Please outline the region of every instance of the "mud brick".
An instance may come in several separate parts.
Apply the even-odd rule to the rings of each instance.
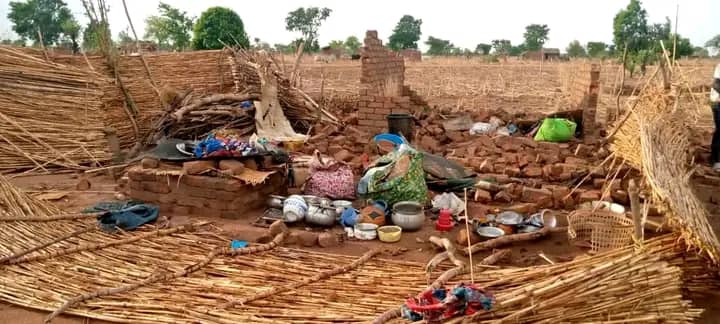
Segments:
[[[199,188],[222,189],[226,180],[222,178],[206,176],[186,175],[180,178],[180,184],[184,184],[188,186]]]
[[[129,181],[129,188],[132,189],[139,190],[143,190],[142,183],[141,181]]]
[[[521,174],[521,170],[517,167],[505,167],[504,170],[504,174],[505,174],[511,177],[516,177],[520,175]]]
[[[367,90],[366,89],[364,90],[361,90],[361,95],[359,98],[360,101],[366,102],[370,102],[374,101],[374,97],[366,95],[367,94]],[[363,91],[366,93],[364,94],[362,94]]]
[[[157,203],[156,204],[159,208],[161,213],[173,213],[174,209],[176,205],[175,204]]]
[[[531,163],[530,162],[536,160],[533,158],[529,158],[528,155],[524,154],[520,154],[522,155],[518,155],[517,162],[518,167],[523,168],[527,166]]]
[[[586,190],[588,191],[583,191],[578,194],[577,202],[580,204],[593,201],[600,200],[601,196],[601,192],[597,190]]]
[[[476,171],[482,173],[495,173],[494,168],[492,163],[493,162],[487,159],[484,159],[480,164],[479,166],[475,168]]]
[[[177,202],[178,198],[176,197],[180,196],[174,193],[170,193],[168,194],[158,194],[157,199],[159,203],[171,204],[175,204]]]
[[[384,103],[380,102],[370,102],[368,105],[369,108],[382,108],[384,107]]]
[[[218,168],[216,162],[211,160],[201,160],[199,161],[189,161],[183,163],[183,170],[185,174],[192,175],[197,175],[209,170]]]
[[[371,127],[374,125],[374,121],[369,119],[362,119],[358,121],[358,123],[360,126],[364,126]]]
[[[605,190],[609,188],[610,191],[616,191],[621,190],[623,189],[622,184],[622,180],[620,179],[614,179],[605,183],[604,187],[603,185],[603,190]]]
[[[513,201],[513,197],[507,192],[505,191],[501,191],[497,193],[496,193],[493,199],[494,201],[502,203],[509,203]]]
[[[141,185],[141,189],[145,191],[153,192],[154,193],[165,194],[170,193],[170,189],[167,183],[154,181],[150,182],[149,182],[144,181],[140,183]]]
[[[197,208],[201,209],[206,207],[205,203],[207,199],[194,197],[184,196],[178,199],[177,198],[176,204],[181,206],[185,206]]]
[[[133,199],[139,200],[145,202],[157,202],[159,197],[159,194],[142,190],[140,190],[130,189],[130,197]]]
[[[244,171],[245,167],[243,163],[237,160],[231,159],[224,159],[219,162],[219,169],[227,172],[232,175],[236,175],[240,174]]]
[[[523,176],[533,178],[542,177],[543,173],[543,169],[537,166],[528,166],[523,169]]]
[[[531,138],[525,137],[511,137],[514,141],[515,142],[527,147],[533,148],[537,148],[538,147],[538,143]]]
[[[513,211],[517,213],[529,215],[534,213],[538,211],[540,207],[537,204],[533,203],[518,203],[520,204],[515,204],[510,206],[506,208],[505,209],[509,211]]]
[[[311,232],[307,231],[302,231],[298,233],[298,243],[303,246],[306,247],[311,247],[317,244],[318,240],[318,234],[316,233]]]
[[[148,157],[141,159],[141,165],[143,169],[153,169],[158,167],[159,165],[159,160],[154,158]]]
[[[593,186],[597,189],[602,189],[604,186],[606,182],[607,181],[603,178],[595,178],[597,179],[593,179]]]
[[[587,160],[571,156],[569,156],[565,158],[565,163],[567,164],[584,166],[589,164],[588,163]]]
[[[371,113],[373,114],[368,114],[368,119],[374,121],[381,121],[385,123],[385,116],[387,115],[381,114]]]
[[[321,247],[325,248],[338,246],[340,243],[338,236],[334,233],[330,232],[323,232],[318,235],[318,245]]]
[[[375,108],[373,113],[383,116],[383,118],[389,114],[391,113],[391,108],[393,107],[388,107],[384,108]]]
[[[475,195],[474,196],[474,200],[481,203],[487,203],[492,201],[492,196],[490,192],[480,189],[476,189]]]
[[[616,190],[611,193],[611,196],[614,201],[620,204],[627,205],[630,203],[629,200],[629,196],[627,191],[621,190]]]
[[[538,189],[527,187],[523,187],[521,197],[521,201],[530,203],[534,203],[541,207],[552,207],[553,203],[553,193],[546,189]]]
[[[183,215],[190,215],[192,212],[192,208],[187,206],[174,205],[172,211],[174,212],[172,213]]]
[[[159,177],[153,173],[145,171],[140,167],[134,167],[128,170],[128,176],[131,180],[138,181],[155,181]]]
[[[464,137],[462,132],[458,131],[450,131],[452,132],[447,132],[447,137],[451,139],[449,140],[456,142],[460,142],[464,140]]]

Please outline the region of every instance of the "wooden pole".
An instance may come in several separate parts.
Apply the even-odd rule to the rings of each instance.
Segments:
[[[471,248],[471,237],[472,233],[470,231],[468,211],[467,196],[467,188],[464,188],[464,204],[465,220],[465,224],[467,236],[468,254],[469,258],[470,272],[471,283],[474,284],[474,280],[473,259],[473,254]]]
[[[631,211],[634,224],[635,232],[635,237],[636,241],[641,242],[644,240],[643,223],[642,225],[641,212],[642,206],[640,205],[639,198],[639,190],[636,184],[634,179],[630,179],[628,187],[628,192],[630,199],[631,207]]]

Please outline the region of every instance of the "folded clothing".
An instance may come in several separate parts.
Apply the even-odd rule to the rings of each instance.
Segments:
[[[139,204],[118,210],[108,211],[98,216],[98,223],[102,230],[109,232],[115,232],[118,228],[127,231],[133,230],[145,224],[153,222],[157,219],[159,212],[158,206],[150,204]]]

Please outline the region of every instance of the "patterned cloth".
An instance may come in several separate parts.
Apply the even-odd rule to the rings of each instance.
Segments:
[[[325,197],[333,199],[344,199],[353,200],[355,196],[354,176],[351,166],[332,160],[324,162],[318,151],[315,151],[315,157],[310,163],[310,174],[305,183],[304,192],[307,195],[312,195],[320,197]]]
[[[414,201],[423,204],[426,202],[428,189],[425,181],[425,175],[423,169],[423,155],[403,144],[400,149],[392,152],[378,159],[375,164],[379,165],[368,170],[358,186],[358,192],[371,199],[376,200],[383,200],[390,206],[402,201]]]
[[[473,284],[469,285],[462,283],[451,289],[434,289],[428,290],[422,293],[417,297],[408,299],[402,307],[402,316],[407,319],[414,321],[438,322],[458,316],[465,316],[474,314],[480,311],[490,311],[495,302],[494,295]]]

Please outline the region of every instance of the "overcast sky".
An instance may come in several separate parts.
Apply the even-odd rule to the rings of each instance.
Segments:
[[[393,28],[402,15],[409,14],[423,20],[421,41],[425,41],[428,36],[451,40],[456,46],[474,49],[477,43],[488,43],[493,39],[510,39],[513,44],[521,43],[525,26],[533,23],[546,24],[550,27],[549,39],[545,47],[565,48],[569,42],[576,39],[584,44],[589,41],[612,42],[612,23],[614,15],[628,4],[629,0],[504,0],[498,1],[478,0],[406,1],[390,0],[267,0],[263,1],[217,0],[165,0],[171,5],[188,12],[191,16],[198,17],[202,11],[211,6],[223,6],[231,8],[241,16],[251,40],[256,37],[271,44],[278,43],[287,43],[300,35],[286,31],[284,19],[288,12],[300,7],[314,6],[331,8],[332,13],[319,30],[320,44],[324,45],[334,39],[343,39],[354,34],[362,40],[367,29],[377,30],[381,38],[387,40]],[[676,4],[680,3],[678,33],[689,38],[694,45],[702,45],[709,39],[720,32],[720,0],[643,0],[643,5],[648,12],[650,23],[663,22],[666,15],[675,20]],[[126,0],[136,29],[140,34],[144,34],[144,18],[157,13],[158,0]],[[110,22],[114,37],[128,25],[120,0],[106,0],[110,7]],[[11,25],[7,17],[10,0],[0,0],[0,38],[12,37]],[[82,22],[86,22],[80,0],[66,0],[76,17]]]

